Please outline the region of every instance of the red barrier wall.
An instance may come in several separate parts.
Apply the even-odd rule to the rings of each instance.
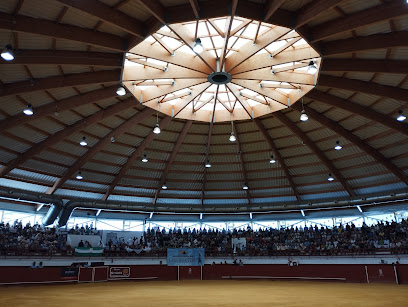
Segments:
[[[55,267],[35,268],[35,269],[24,267],[0,267],[0,283],[34,283],[57,282],[68,282],[61,278],[61,267]]]
[[[199,266],[180,266],[179,269],[179,280],[191,280],[195,279],[196,280],[200,280],[201,278],[201,267]]]
[[[157,277],[154,279],[161,280],[177,280],[177,267],[172,267],[164,265],[131,265],[129,266],[123,265],[116,267],[130,267],[130,276],[123,278],[115,278],[115,280],[126,279],[147,279],[153,277]],[[115,267],[114,265],[109,267]]]
[[[80,282],[92,282],[92,280],[93,268],[89,267],[90,268],[80,268],[79,275],[78,279],[79,279]]]
[[[333,264],[323,265],[301,265],[297,266],[279,265],[242,265],[244,266],[232,265],[218,264],[216,265],[207,265],[203,267],[203,279],[206,280],[249,278],[260,277],[275,279],[290,280],[309,279],[314,280],[363,283],[367,282],[365,265],[337,265]],[[61,282],[65,281],[61,277],[61,267],[49,267],[32,269],[25,267],[0,267],[0,284],[11,283],[32,283]],[[133,265],[124,267],[130,267],[130,276],[127,278],[115,278],[115,280],[134,279],[177,280],[177,267],[172,267],[164,265]],[[396,284],[395,274],[393,265],[367,265],[367,271],[370,283],[385,283]],[[192,274],[188,274],[188,267],[180,267],[181,279],[187,279],[189,278],[200,279],[200,267],[193,267]],[[397,265],[397,271],[400,284],[408,284],[408,265]],[[80,281],[92,281],[92,268],[81,268]],[[95,269],[95,281],[106,279],[106,269]]]

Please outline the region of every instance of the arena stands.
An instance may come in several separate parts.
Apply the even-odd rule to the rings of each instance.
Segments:
[[[269,228],[254,230],[249,227],[245,229],[234,229],[233,231],[219,230],[176,229],[167,231],[158,229],[149,229],[139,238],[135,237],[127,242],[120,238],[114,238],[105,243],[105,256],[113,257],[120,256],[165,255],[167,248],[194,247],[204,247],[208,256],[224,256],[228,255],[249,256],[298,255],[331,255],[354,254],[372,254],[381,252],[408,253],[408,239],[406,235],[408,228],[408,222],[406,218],[399,223],[380,222],[371,226],[364,225],[360,229],[351,223],[344,226],[330,228],[318,227],[302,227],[275,229]],[[82,235],[87,237],[93,234],[99,240],[101,233],[91,226],[81,227],[76,227],[70,230],[51,228],[44,228],[38,225],[32,226],[28,223],[24,228],[21,223],[16,221],[13,225],[0,223],[0,255],[72,255],[72,249],[67,243],[67,235]]]

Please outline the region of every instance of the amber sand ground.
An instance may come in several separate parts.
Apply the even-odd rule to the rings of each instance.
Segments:
[[[0,306],[28,306],[32,307],[43,306],[84,306],[88,307],[97,306],[219,306],[349,306],[408,306],[408,285],[358,284],[311,282],[292,282],[264,280],[241,281],[235,280],[224,280],[222,281],[171,281],[167,282],[149,281],[108,282],[104,283],[51,285],[7,286],[0,286]]]

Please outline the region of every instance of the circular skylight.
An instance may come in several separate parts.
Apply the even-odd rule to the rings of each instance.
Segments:
[[[133,48],[127,53],[122,77],[123,83],[141,103],[173,117],[209,122],[233,121],[254,118],[288,107],[314,88],[320,68],[321,60],[318,53],[295,31],[288,28],[238,17],[223,17],[165,26]]]

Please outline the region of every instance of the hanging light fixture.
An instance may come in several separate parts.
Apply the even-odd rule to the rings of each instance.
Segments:
[[[331,173],[330,173],[328,177],[328,181],[334,181],[334,178]]]
[[[317,71],[317,68],[314,62],[315,61],[310,61],[308,66],[307,73],[314,75]]]
[[[245,183],[243,187],[243,190],[248,190],[248,185]]]
[[[301,110],[300,120],[304,122],[308,120],[309,119],[304,108],[304,104],[303,95],[301,100],[302,108],[302,112]],[[300,94],[302,94],[302,92],[301,88],[299,88]]]
[[[406,118],[405,114],[404,116],[402,110],[399,110],[398,113],[397,121],[400,121],[401,122],[405,120]]]
[[[145,163],[148,162],[147,156],[145,153],[141,161]]]
[[[207,168],[211,168],[211,164],[209,160],[208,159],[206,163],[205,164],[206,169]]]
[[[231,142],[235,142],[236,140],[236,136],[235,138],[234,132],[231,132],[231,134],[229,138],[230,143]]]
[[[309,119],[307,113],[306,115],[306,111],[304,109],[301,111],[300,120],[304,122],[308,120]]]
[[[336,141],[336,144],[334,148],[336,150],[341,150],[342,148],[342,146],[341,146],[339,141]]]
[[[204,47],[203,46],[200,38],[197,38],[195,41],[193,48],[193,51],[196,53],[201,53],[204,49]]]
[[[162,186],[162,189],[166,190],[167,188],[167,186],[165,182]]]
[[[155,127],[153,130],[153,133],[158,134],[162,133],[161,132],[160,127],[159,129],[158,115],[158,111],[157,113],[157,119]]]
[[[116,141],[113,135],[111,138],[111,143],[114,143]]]
[[[161,132],[160,127],[159,129],[159,125],[158,122],[155,126],[155,129],[154,127],[153,131],[155,134],[160,134]]]
[[[272,154],[269,162],[272,164],[273,164],[277,161],[275,160],[273,155]]]
[[[28,104],[26,108],[23,111],[24,114],[28,116],[30,116],[34,114],[34,112],[31,104]]]
[[[7,45],[3,51],[2,50],[1,56],[4,60],[9,61],[15,60],[14,59],[14,53],[11,45]]]
[[[236,140],[236,138],[234,134],[233,123],[233,121],[231,121],[232,129],[231,134],[229,138],[230,143],[231,142],[235,142]]]
[[[80,145],[83,146],[87,146],[88,145],[86,141],[86,137],[84,136],[80,142]]]
[[[122,96],[126,95],[126,89],[122,86],[121,86],[116,90],[116,94],[120,96]]]
[[[77,175],[76,174],[76,179],[81,180],[83,179],[83,177],[80,171],[79,171]]]

